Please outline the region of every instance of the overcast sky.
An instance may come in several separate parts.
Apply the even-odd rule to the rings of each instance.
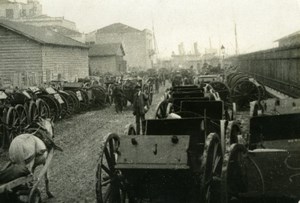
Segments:
[[[209,47],[209,38],[211,38],[212,46],[218,49],[223,43],[227,53],[231,54],[235,52],[234,31],[234,21],[237,25],[238,42],[240,53],[250,52],[274,46],[273,41],[283,36],[291,33],[300,30],[300,0],[40,0],[43,6],[43,13],[52,16],[65,16],[66,19],[76,22],[79,31],[86,33],[117,22],[120,22],[139,29],[152,29],[152,20],[153,20],[158,47],[160,54],[164,56],[170,55],[172,51],[178,52],[177,46],[180,42],[184,43],[187,53],[192,47],[192,43],[197,41],[202,53],[205,47]]]

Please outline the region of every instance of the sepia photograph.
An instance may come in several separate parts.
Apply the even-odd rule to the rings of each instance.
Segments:
[[[300,0],[0,0],[0,203],[300,203]]]

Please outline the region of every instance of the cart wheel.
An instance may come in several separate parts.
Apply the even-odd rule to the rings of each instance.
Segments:
[[[168,102],[165,100],[162,101],[158,104],[156,108],[155,113],[154,119],[159,119],[168,117],[167,116],[167,110]]]
[[[219,97],[220,96],[222,101],[227,102],[231,101],[230,100],[230,90],[228,86],[224,83],[223,82],[215,81],[216,82],[211,82],[210,84],[215,91],[219,93]]]
[[[104,203],[109,202],[118,203],[125,202],[125,196],[126,196],[124,179],[120,171],[115,168],[117,158],[119,153],[118,150],[120,142],[119,137],[115,134],[109,134],[106,138],[101,147],[101,152],[97,168],[96,177],[96,189],[97,203]]]
[[[36,189],[36,191],[35,189],[29,198],[28,203],[41,203],[42,201],[41,194],[39,190],[40,189]]]
[[[79,113],[80,111],[80,102],[77,97],[76,95],[77,94],[72,91],[68,90],[65,91],[70,95],[70,96],[74,104],[74,111],[75,113]]]
[[[248,104],[252,101],[260,100],[261,98],[261,93],[257,85],[254,83],[250,81],[246,80],[236,83],[232,88],[231,91],[233,101],[235,101],[239,106],[240,107],[245,107],[250,105]]]
[[[28,124],[29,124],[28,119],[27,112],[23,105],[19,104],[15,106],[15,108],[18,114],[19,120],[19,122],[18,126],[19,124],[18,133],[24,132],[23,131]]]
[[[50,109],[46,102],[43,99],[39,98],[38,98],[36,102],[39,114],[40,117],[45,119],[50,117]]]
[[[6,117],[6,135],[8,139],[8,145],[6,146],[10,146],[9,145],[13,139],[17,136],[17,132],[19,127],[19,119],[18,114],[15,108],[13,107],[9,107]]]
[[[235,144],[231,145],[229,150],[225,153],[222,171],[222,179],[221,196],[220,198],[222,203],[226,203],[230,202],[235,199],[236,200],[237,200],[240,193],[248,192],[247,191],[247,166],[246,164],[247,150],[244,145],[238,144]]]
[[[222,149],[219,137],[216,133],[210,133],[206,138],[204,150],[202,162],[203,175],[202,180],[202,194],[203,202],[212,203],[216,203],[220,202],[221,198],[221,192],[220,194],[221,184],[221,178],[223,159]]]
[[[240,128],[240,123],[237,121],[229,121],[226,129],[226,136],[225,136],[227,140],[226,140],[227,142],[225,143],[228,143],[227,147],[228,147],[233,144],[238,143],[238,135],[241,135],[242,133],[241,126]]]
[[[36,122],[38,120],[39,116],[39,114],[37,106],[35,102],[34,101],[30,101],[28,115],[28,119],[30,123]]]
[[[133,124],[129,124],[125,126],[124,136],[125,135],[136,135],[136,131]]]

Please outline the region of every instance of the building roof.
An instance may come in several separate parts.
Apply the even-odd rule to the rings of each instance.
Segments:
[[[120,23],[116,23],[112,24],[108,26],[98,29],[97,32],[104,33],[120,33],[137,32],[142,32],[142,31],[124,24]]]
[[[123,47],[121,43],[110,43],[108,44],[97,44],[90,47],[89,52],[89,56],[113,56],[117,55],[118,52],[121,48],[121,51],[124,57],[125,53]]]
[[[297,31],[293,33],[288,35],[274,41],[276,42],[286,39],[297,36],[298,35],[300,35],[300,30],[298,31]]]
[[[55,45],[62,46],[77,47],[84,48],[88,48],[86,45],[70,38],[46,28],[39,27],[10,21],[6,20],[1,20],[0,18],[0,26],[4,27],[12,31],[31,39],[41,44]]]
[[[65,27],[59,26],[42,26],[40,27],[47,28],[48,28],[54,31],[55,32],[59,33],[66,36],[80,36],[83,34],[79,32],[74,30],[69,29]]]

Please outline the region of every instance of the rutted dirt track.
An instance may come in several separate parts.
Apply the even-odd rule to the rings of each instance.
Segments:
[[[44,189],[42,189],[43,201],[48,203],[67,202],[95,202],[95,175],[98,157],[100,152],[99,148],[104,136],[111,132],[116,132],[119,134],[123,134],[126,125],[135,122],[130,106],[121,114],[115,113],[114,106],[112,106],[102,110],[87,112],[83,114],[74,116],[72,118],[58,122],[55,127],[55,142],[64,149],[64,152],[56,152],[50,167],[50,189],[56,198],[48,199],[45,194]],[[154,111],[157,103],[161,100],[161,94],[154,96],[154,100],[150,110],[147,114],[148,118],[152,117]],[[44,186],[43,182],[40,187],[41,188],[45,187]]]

